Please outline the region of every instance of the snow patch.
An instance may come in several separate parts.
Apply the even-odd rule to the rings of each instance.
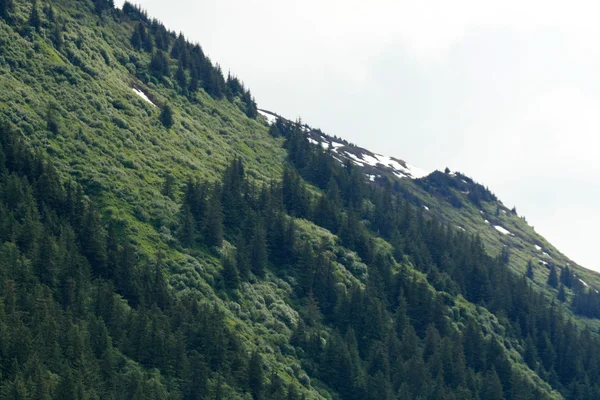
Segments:
[[[503,227],[498,225],[494,225],[494,228],[501,233],[505,235],[512,235],[510,231],[509,231]]]
[[[485,220],[485,223],[487,224],[491,223],[487,220]]]
[[[461,226],[458,226],[457,224],[457,228],[458,228],[464,232],[466,232],[466,229]]]
[[[540,259],[538,261],[543,264],[545,265],[549,265],[548,264],[547,262]]]
[[[547,257],[551,258],[548,253],[544,252],[543,251],[543,255]]]
[[[423,208],[428,211],[429,211],[429,208],[425,205],[423,205]]]
[[[136,94],[145,101],[155,107],[157,106],[148,98],[148,96],[141,90],[136,88],[132,88],[133,92]]]
[[[537,245],[535,245],[536,250],[541,251],[542,251],[542,247],[541,247]]]
[[[589,287],[589,286],[586,282],[579,278],[578,278],[579,280],[584,286]]]
[[[272,125],[273,124],[276,122],[277,118],[275,115],[268,113],[259,109],[258,112],[258,113],[266,119],[268,124]]]

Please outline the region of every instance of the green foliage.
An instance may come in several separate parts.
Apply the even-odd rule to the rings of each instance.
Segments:
[[[174,123],[173,114],[171,107],[169,105],[165,105],[162,110],[160,114],[160,120],[164,127],[168,129],[172,127]]]
[[[576,327],[563,304],[553,304],[533,279],[545,280],[543,268],[523,279],[525,260],[517,245],[502,253],[500,241],[483,231],[475,237],[454,228],[456,224],[473,223],[472,213],[512,219],[489,190],[470,181],[439,173],[421,181],[386,181],[368,185],[362,170],[348,162],[342,166],[330,152],[308,142],[301,123],[279,119],[269,128],[256,121],[256,105],[250,91],[234,76],[223,77],[221,69],[204,55],[201,47],[170,31],[128,2],[118,11],[107,1],[95,1],[87,6],[68,0],[45,12],[37,34],[20,35],[30,7],[0,8],[2,14],[17,18],[0,30],[0,64],[3,96],[0,111],[5,119],[0,137],[0,390],[2,398],[100,398],[263,399],[521,398],[598,397],[599,340],[594,332]],[[598,318],[599,295],[582,287],[571,269],[562,268],[557,281],[577,312]],[[131,87],[144,88],[161,111],[132,94]],[[423,199],[441,206],[444,218],[423,212]],[[473,193],[460,197],[465,184]]]

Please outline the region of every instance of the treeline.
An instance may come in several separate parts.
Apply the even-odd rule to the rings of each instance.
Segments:
[[[134,50],[151,54],[150,64],[145,65],[133,55],[122,62],[131,63],[137,67],[136,76],[146,82],[154,78],[160,81],[164,78],[170,78],[176,83],[180,93],[194,101],[197,90],[203,89],[212,97],[218,99],[226,98],[231,102],[238,105],[249,118],[257,118],[257,106],[251,93],[238,78],[230,74],[225,77],[219,65],[214,65],[204,53],[199,44],[189,42],[183,35],[167,30],[163,24],[155,19],[150,19],[145,11],[138,6],[125,2],[121,10],[115,9],[113,0],[93,0],[90,4],[100,19],[111,18],[124,24],[131,24],[133,28],[130,43]],[[30,4],[29,16],[19,29],[24,36],[32,36],[35,32],[44,34],[59,52],[63,50],[72,63],[81,67],[95,77],[95,70],[89,67],[77,56],[64,47],[65,28],[64,21],[57,20],[52,3],[44,4],[41,8],[36,0]],[[14,0],[0,0],[0,18],[11,24],[21,22],[15,15]],[[77,43],[77,47],[81,47],[81,43]],[[87,0],[81,2],[87,4]]]
[[[163,259],[139,259],[134,245],[128,240],[125,227],[115,221],[104,222],[80,186],[70,182],[63,184],[51,163],[40,156],[31,153],[20,137],[4,124],[0,124],[0,399],[219,399],[240,398],[244,392],[251,393],[258,384],[266,394],[277,391],[263,380],[261,355],[250,357],[218,308],[194,294],[176,296],[168,286]],[[299,389],[285,385],[291,399],[300,399]],[[281,399],[274,395],[265,399]]]
[[[433,221],[426,220],[407,202],[396,196],[390,189],[382,191],[364,184],[364,176],[349,164],[342,166],[328,154],[310,146],[299,127],[289,126],[289,131],[280,125],[276,128],[287,138],[286,144],[292,165],[285,167],[281,182],[258,187],[249,181],[239,160],[234,160],[220,182],[210,185],[191,181],[186,184],[181,212],[180,241],[187,246],[195,248],[216,245],[223,236],[236,245],[236,252],[224,255],[221,285],[225,290],[234,291],[244,282],[260,279],[269,272],[284,277],[292,277],[295,284],[294,304],[302,316],[290,340],[307,371],[325,387],[345,399],[482,398],[541,398],[541,392],[517,373],[498,339],[485,334],[472,317],[451,315],[449,308],[454,306],[453,296],[463,291],[475,302],[483,302],[498,294],[491,290],[492,271],[501,268],[500,278],[507,280],[512,277],[498,260],[488,258],[479,240],[454,232]],[[343,245],[356,251],[369,266],[366,287],[355,286],[340,291],[340,277],[336,273],[335,261],[324,249],[299,240],[295,223],[289,216],[308,219],[337,233]],[[376,249],[374,231],[386,231],[394,245],[397,259],[409,255],[420,268],[426,264],[436,286],[448,292],[436,291],[404,267],[398,268],[391,254]],[[470,260],[471,270],[462,271],[462,283],[456,283],[448,273],[436,268],[428,248],[439,241],[440,252],[454,251],[453,257]],[[312,195],[298,172],[325,189],[322,195]],[[533,294],[522,281],[518,291],[525,293],[520,301],[528,301]],[[451,320],[466,322],[466,326],[458,331]],[[363,207],[366,202],[372,202],[376,207]]]
[[[238,78],[229,74],[226,79],[219,65],[213,65],[211,61],[204,53],[199,44],[189,43],[182,33],[178,35],[167,30],[162,23],[155,19],[150,20],[144,11],[128,2],[124,2],[123,13],[132,21],[136,21],[130,42],[134,49],[152,54],[148,70],[151,75],[158,79],[165,77],[172,77],[177,83],[181,94],[192,98],[198,89],[202,88],[211,96],[218,99],[225,97],[232,102],[238,97],[241,101],[244,111],[249,118],[257,118],[257,107],[249,89],[245,88]],[[178,61],[176,69],[171,68],[171,59]],[[139,76],[147,81],[148,77],[143,74]]]
[[[320,212],[321,207],[316,207],[312,213],[302,215],[339,234],[345,246],[356,250],[369,265],[370,274],[385,264],[373,251],[373,236],[381,236],[392,244],[397,260],[407,254],[415,267],[427,274],[429,282],[438,290],[454,296],[460,294],[472,302],[485,307],[498,316],[508,335],[518,340],[523,360],[546,381],[569,398],[594,398],[600,395],[600,387],[595,382],[600,373],[599,338],[586,330],[581,331],[542,295],[533,290],[524,278],[516,277],[506,266],[511,255],[506,250],[497,258],[490,257],[485,250],[480,239],[456,232],[433,219],[424,218],[421,209],[410,207],[407,200],[389,184],[381,188],[366,184],[365,178],[350,164],[341,165],[319,146],[311,145],[298,127],[284,132],[290,161],[302,177],[325,191],[321,198],[308,200],[300,185],[289,185],[295,192],[291,195],[282,194],[283,199],[289,198],[291,203],[286,205],[288,212],[311,209],[311,204],[319,204],[326,212]],[[383,268],[380,285],[373,295],[381,298],[383,293],[388,294],[382,308],[395,313],[397,289],[393,289],[388,269]],[[495,364],[494,370],[499,375],[505,394],[515,397],[517,391],[525,390],[520,385],[514,386],[508,376],[498,373],[503,369]],[[566,267],[559,278],[559,284],[571,288],[584,287]],[[476,353],[474,364],[492,369],[483,360],[488,352],[481,349]],[[428,324],[411,319],[417,331],[423,333]],[[586,297],[580,293],[574,302]],[[476,372],[483,371],[467,363]],[[320,221],[318,214],[327,219]],[[479,325],[472,329],[481,330]],[[591,296],[589,290],[585,296]]]

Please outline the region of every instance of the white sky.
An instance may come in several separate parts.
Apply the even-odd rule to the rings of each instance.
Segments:
[[[600,270],[600,260],[596,255],[595,242],[600,219],[600,157],[598,150],[600,127],[600,6],[593,2],[523,1],[507,0],[499,2],[456,0],[452,1],[344,0],[203,0],[137,0],[140,5],[170,29],[183,32],[190,40],[199,42],[210,57],[245,81],[260,106],[291,118],[301,116],[304,122],[374,151],[402,158],[422,168],[459,170],[488,186],[508,207],[515,205],[520,214],[562,252],[587,268]]]

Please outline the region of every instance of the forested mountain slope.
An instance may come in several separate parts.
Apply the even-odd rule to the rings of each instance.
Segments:
[[[226,76],[201,50],[127,2],[121,11],[105,0],[1,0],[0,7],[0,397],[8,399],[518,399],[600,399],[600,340],[595,332],[600,312],[597,275],[574,265],[485,188],[463,175],[446,170],[424,176],[401,160],[380,156],[301,124],[259,113],[249,90],[235,76]]]

